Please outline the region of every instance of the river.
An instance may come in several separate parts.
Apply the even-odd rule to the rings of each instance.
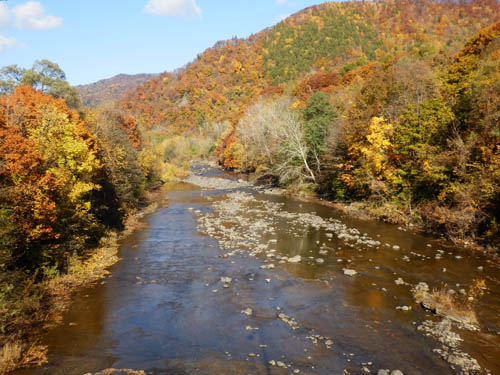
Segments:
[[[124,240],[120,250],[121,261],[111,268],[111,275],[98,285],[78,292],[61,325],[50,330],[43,341],[49,346],[49,363],[36,369],[17,371],[15,375],[81,375],[109,368],[129,368],[153,374],[376,374],[381,369],[399,369],[405,374],[446,375],[470,372],[500,374],[500,272],[498,264],[482,254],[473,254],[443,241],[422,236],[378,222],[357,220],[326,206],[291,199],[238,182],[235,176],[213,169],[200,167],[195,171],[204,188],[185,182],[170,186],[166,193],[169,204],[147,217],[148,228]],[[451,349],[481,366],[482,370],[452,369],[441,351],[444,344],[422,327],[423,322],[438,323],[443,319],[427,312],[414,302],[411,290],[418,282],[427,282],[431,288],[444,284],[457,292],[468,287],[473,278],[486,280],[487,292],[475,305],[481,330],[473,331],[452,325],[451,331],[464,339]]]

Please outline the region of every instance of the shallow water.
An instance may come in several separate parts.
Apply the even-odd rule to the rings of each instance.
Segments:
[[[236,190],[252,197],[243,207],[242,215],[250,227],[230,223],[237,217],[221,218],[217,205],[231,200],[225,190],[205,190],[187,183],[173,185],[166,194],[170,205],[147,217],[149,228],[125,240],[120,251],[121,261],[111,268],[111,275],[104,283],[79,292],[64,319],[64,324],[51,330],[44,339],[49,348],[49,364],[36,369],[18,371],[15,375],[81,375],[112,367],[145,370],[152,374],[288,374],[299,369],[301,374],[377,373],[378,369],[400,369],[406,374],[444,375],[457,373],[432,350],[442,345],[418,331],[417,326],[425,320],[439,320],[413,302],[410,288],[422,280],[437,288],[443,283],[456,290],[466,289],[474,278],[485,278],[488,290],[477,305],[480,333],[455,329],[465,340],[460,348],[493,374],[500,374],[500,272],[498,266],[480,254],[472,255],[447,243],[410,233],[378,222],[354,220],[331,208],[263,193],[250,188]],[[382,244],[373,248],[340,239],[328,229],[303,224],[298,218],[311,212],[326,223],[339,222]],[[217,220],[234,235],[234,244],[252,234],[257,241],[235,249],[234,256],[218,230],[208,235],[202,225],[203,220]],[[271,248],[279,257],[301,255],[303,260],[298,264],[279,263],[275,257],[265,257]],[[253,257],[251,251],[260,244],[267,246],[267,250]],[[202,171],[204,175],[233,178],[218,171]],[[284,369],[269,364],[272,359],[291,367]],[[343,268],[357,270],[354,277],[344,275]],[[233,281],[225,288],[220,277],[230,277]],[[441,259],[434,259],[438,249],[445,250]],[[266,270],[259,267],[274,263],[277,268]],[[397,310],[397,306],[411,306],[409,311]],[[266,207],[277,207],[273,217]],[[397,278],[402,278],[406,284],[396,285]],[[252,226],[262,221],[265,225],[261,228]],[[252,311],[249,316],[243,313],[249,307]]]

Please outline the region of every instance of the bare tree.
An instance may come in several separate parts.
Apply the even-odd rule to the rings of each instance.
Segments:
[[[255,169],[259,171],[268,171],[277,175],[282,183],[286,184],[298,180],[316,183],[316,178],[312,167],[309,163],[311,156],[316,157],[306,141],[306,132],[298,112],[292,109],[293,100],[289,97],[282,97],[278,99],[261,99],[247,110],[238,125],[237,131],[238,139],[244,147],[246,156],[245,167]]]
[[[289,109],[283,114],[283,122],[279,132],[281,140],[278,154],[279,160],[275,168],[281,181],[286,183],[294,180],[298,178],[310,180],[316,184],[316,178],[312,170],[307,161],[310,151],[305,138],[305,133],[303,125],[300,120],[298,113]]]
[[[244,147],[246,152],[246,159],[245,163],[247,168],[262,169],[266,170],[272,167],[276,162],[276,154],[281,141],[279,131],[284,121],[284,115],[289,109],[291,102],[289,98],[281,98],[277,100],[268,100],[262,99],[258,101],[246,111],[239,123],[237,130],[238,138]]]

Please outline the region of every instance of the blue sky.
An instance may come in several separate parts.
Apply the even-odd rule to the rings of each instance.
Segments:
[[[0,67],[13,64],[29,68],[36,59],[48,59],[59,64],[66,73],[70,84],[82,84],[89,83],[121,73],[157,73],[178,68],[195,58],[198,54],[218,41],[234,37],[246,37],[274,24],[284,17],[308,6],[325,2],[309,0],[35,0],[0,0]]]

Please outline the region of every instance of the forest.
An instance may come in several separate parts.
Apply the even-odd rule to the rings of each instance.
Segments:
[[[493,249],[499,245],[499,161],[498,54],[499,4],[495,1],[476,0],[467,2],[399,1],[328,3],[305,9],[270,28],[244,39],[221,41],[198,56],[195,61],[172,73],[165,73],[129,92],[118,104],[122,110],[137,119],[139,125],[161,138],[187,134],[217,137],[216,156],[223,167],[254,173],[255,178],[271,178],[294,193],[319,196],[348,205],[350,211],[363,212],[382,220],[414,227],[460,242],[475,242]]]
[[[35,313],[58,297],[50,286],[53,279],[72,272],[97,252],[111,236],[125,228],[127,219],[148,204],[148,195],[167,181],[187,175],[191,160],[213,157],[225,168],[250,173],[253,179],[271,181],[293,194],[321,197],[341,204],[351,212],[362,212],[383,221],[413,228],[461,243],[498,251],[500,244],[500,5],[496,0],[448,1],[384,0],[373,2],[331,2],[303,10],[272,27],[246,38],[218,42],[184,67],[152,77],[136,76],[138,86],[117,99],[116,93],[131,87],[128,82],[103,83],[79,94],[56,63],[46,60],[36,61],[30,70],[8,65],[0,70],[0,344],[13,343],[2,371],[14,368],[22,357],[25,364],[36,363],[44,356],[36,345],[26,343],[31,332],[41,329],[48,317]]]

